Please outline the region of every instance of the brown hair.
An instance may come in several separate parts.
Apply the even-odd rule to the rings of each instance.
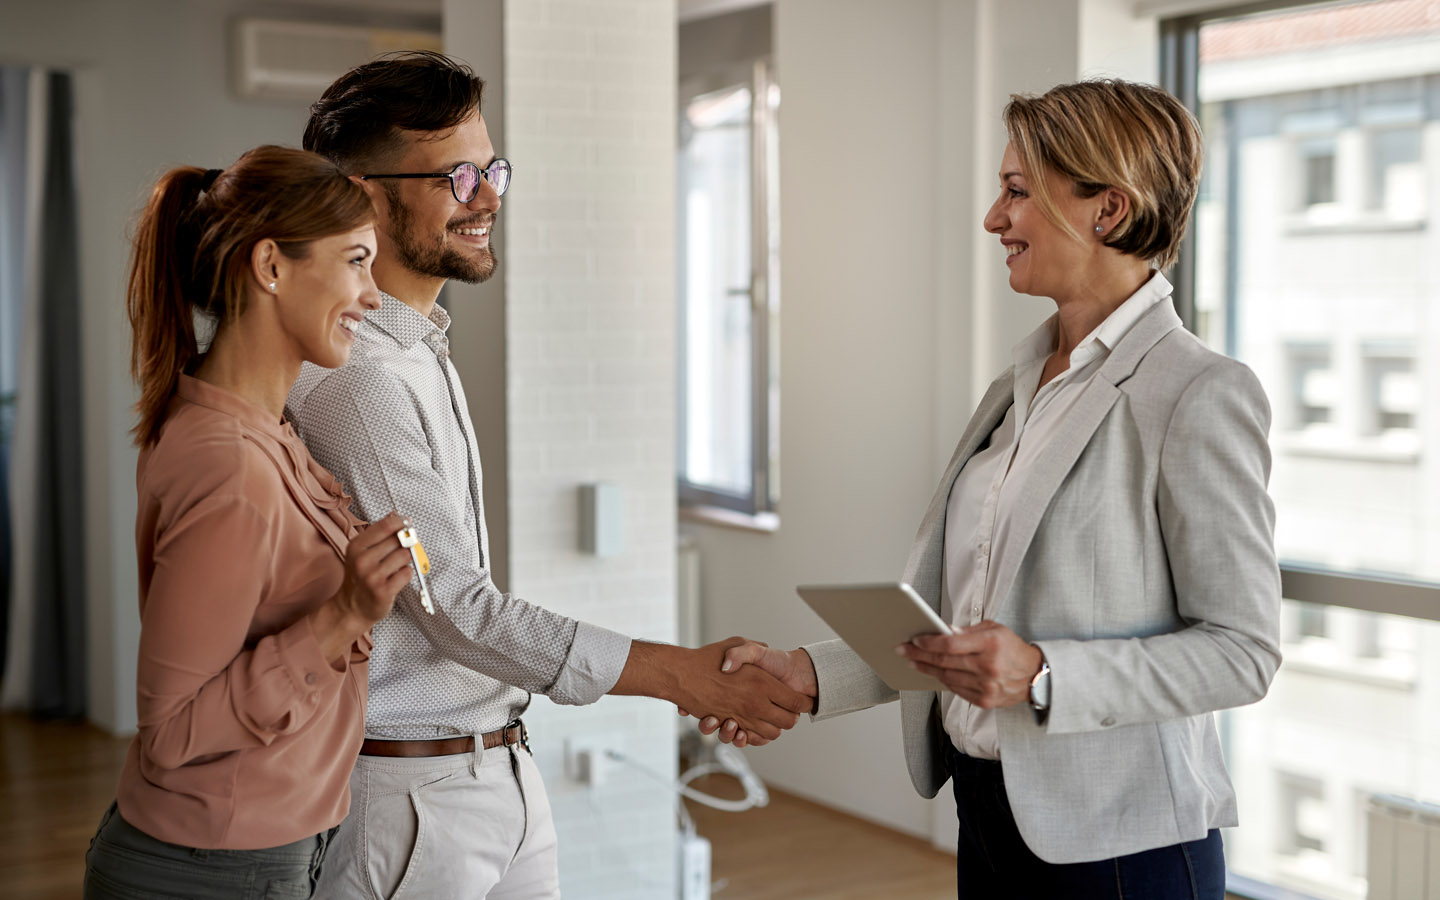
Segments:
[[[127,289],[127,309],[132,328],[131,370],[142,391],[136,409],[140,419],[132,432],[139,446],[155,442],[181,374],[191,370],[199,357],[193,317],[198,310],[222,326],[241,312],[253,247],[266,237],[275,240],[281,252],[291,259],[304,259],[313,240],[355,229],[374,221],[374,211],[364,190],[344,176],[333,163],[313,153],[275,146],[261,146],[246,153],[224,172],[187,166],[170,170],[158,180],[136,226]]]
[[[351,174],[363,174],[366,167],[384,162],[402,146],[402,131],[432,132],[453,128],[481,109],[484,83],[469,67],[438,52],[407,51],[386,55],[356,67],[339,77],[312,106],[303,141],[304,149],[322,154]]]
[[[1197,121],[1176,97],[1157,87],[1110,78],[1058,85],[1040,96],[1014,94],[1002,113],[1008,136],[1030,178],[1027,184],[1046,218],[1079,240],[1082,236],[1060,215],[1043,174],[1053,170],[1072,182],[1075,196],[1089,198],[1112,186],[1129,196],[1131,208],[1128,216],[1104,237],[1105,246],[1148,260],[1163,269],[1177,257],[1198,189],[1204,149]]]

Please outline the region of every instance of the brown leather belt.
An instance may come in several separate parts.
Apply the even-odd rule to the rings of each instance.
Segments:
[[[432,757],[474,752],[474,738],[470,736],[442,739],[410,741],[370,739],[363,740],[360,753],[364,755],[382,757],[403,757],[407,758]],[[483,748],[488,750],[494,747],[520,745],[528,749],[528,733],[522,721],[517,721],[505,727],[482,735]]]

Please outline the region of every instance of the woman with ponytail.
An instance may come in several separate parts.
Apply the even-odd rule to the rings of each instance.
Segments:
[[[364,191],[324,158],[298,150],[260,146],[223,171],[179,167],[162,176],[138,222],[127,294],[133,332],[132,371],[139,384],[137,545],[141,620],[138,672],[138,727],[116,793],[87,854],[85,897],[309,897],[331,832],[349,811],[348,779],[362,740],[371,626],[388,612],[397,591],[410,580],[409,553],[395,537],[407,523],[396,513],[367,528],[349,513],[349,499],[282,419],[284,400],[304,361],[331,368],[345,363],[365,312],[381,302],[369,270],[376,252],[373,211]],[[197,318],[214,330],[207,348],[197,342]]]

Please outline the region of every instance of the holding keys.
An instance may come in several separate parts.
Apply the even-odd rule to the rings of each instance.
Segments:
[[[410,552],[413,568],[419,583],[419,589],[422,606],[429,614],[434,615],[435,609],[424,577],[428,572],[430,568],[428,557],[412,524],[400,530],[396,535],[402,547],[407,548]]]

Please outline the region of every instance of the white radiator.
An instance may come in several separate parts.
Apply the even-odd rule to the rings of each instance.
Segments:
[[[1378,795],[1371,798],[1368,814],[1368,900],[1440,900],[1440,806],[1391,795]]]
[[[702,642],[702,629],[700,599],[700,552],[699,543],[693,535],[679,534],[677,543],[677,644],[687,647],[700,647]]]

